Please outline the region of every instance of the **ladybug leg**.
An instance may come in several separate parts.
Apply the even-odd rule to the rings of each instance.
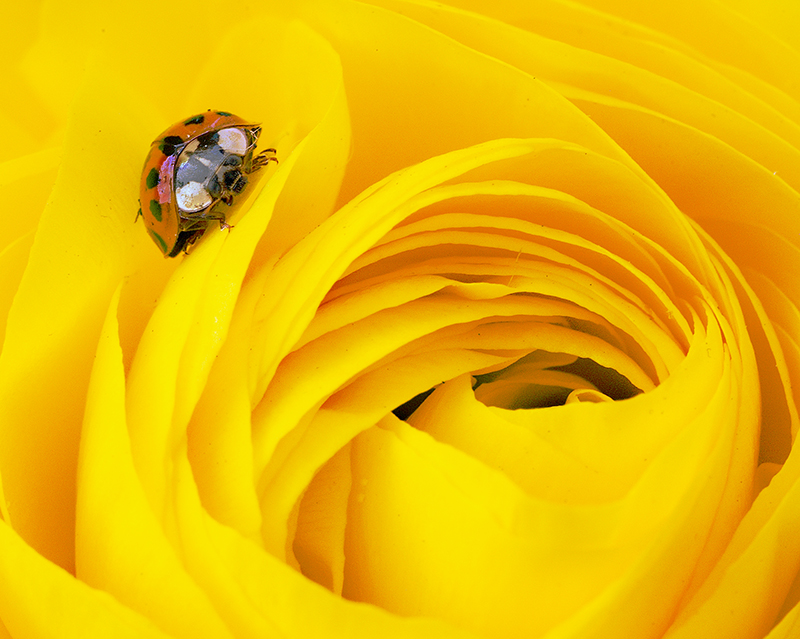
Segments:
[[[191,216],[191,221],[198,223],[203,223],[200,225],[204,227],[209,223],[215,221],[219,222],[220,228],[223,229],[230,229],[234,227],[227,223],[225,212],[219,211],[212,211]],[[224,197],[220,199],[224,201]]]
[[[175,246],[168,256],[164,257],[175,257],[182,251],[184,255],[188,255],[191,248],[203,233],[203,229],[196,230],[184,231],[179,233]]]
[[[219,218],[213,218],[216,219],[219,223],[219,225],[221,230],[226,230],[230,231],[233,227],[232,225],[228,224],[224,216]]]
[[[265,166],[272,161],[278,164],[278,160],[276,156],[276,149],[272,148],[262,150],[258,155],[253,157],[251,167],[251,172],[256,171]]]
[[[229,230],[233,228],[233,226],[227,223],[227,220],[225,214],[219,211],[218,213],[207,216],[206,220],[207,219],[210,221],[214,220],[219,221],[220,229],[225,230]]]

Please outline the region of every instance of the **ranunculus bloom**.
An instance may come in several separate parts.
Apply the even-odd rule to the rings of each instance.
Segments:
[[[314,637],[775,639],[800,636],[800,460],[794,448],[800,380],[800,7],[795,0],[559,1],[308,0],[282,10],[267,2],[11,3],[3,14],[3,210],[0,384],[0,637],[306,638]],[[277,147],[280,165],[267,168],[229,230],[211,229],[188,255],[166,261],[135,220],[141,163],[153,137],[175,121],[210,107],[263,122],[262,145]]]

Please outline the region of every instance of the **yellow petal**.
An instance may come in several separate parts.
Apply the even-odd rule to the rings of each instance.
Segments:
[[[127,414],[132,434],[132,448],[137,470],[156,512],[163,512],[168,498],[167,486],[173,471],[170,453],[184,436],[186,427],[208,377],[212,362],[227,334],[235,302],[253,252],[268,223],[275,203],[296,156],[290,156],[270,180],[260,197],[236,225],[236,234],[220,230],[207,236],[193,252],[192,259],[181,262],[166,287],[142,337],[128,377]]]
[[[4,347],[0,359],[0,403],[2,447],[0,466],[11,524],[22,537],[47,557],[67,568],[72,567],[75,490],[75,461],[85,395],[97,337],[111,295],[135,258],[128,242],[135,230],[131,226],[138,167],[129,163],[127,154],[108,153],[109,148],[135,148],[137,139],[129,126],[137,110],[115,78],[112,67],[98,60],[76,103],[66,138],[64,158],[40,218],[24,270],[8,314]],[[128,176],[124,187],[120,188],[120,176]]]
[[[29,546],[4,522],[0,522],[0,616],[7,636],[20,637],[30,636],[103,639],[107,637],[161,639],[167,639],[171,636],[158,629],[151,621],[122,605],[108,593],[91,588],[46,559]],[[43,606],[43,596],[48,601]]]
[[[189,571],[214,601],[214,605],[236,636],[258,638],[275,634],[315,637],[353,637],[428,638],[469,639],[475,635],[436,619],[407,619],[390,614],[374,606],[364,606],[344,600],[306,578],[250,541],[212,519],[202,510],[190,468],[183,451],[176,451],[175,508],[179,535]]]
[[[796,605],[766,636],[765,639],[790,639],[797,636],[798,630],[800,630],[800,619],[797,618],[800,613],[800,606]]]
[[[396,170],[442,153],[493,139],[508,137],[544,137],[577,143],[596,151],[616,153],[615,145],[597,128],[558,94],[530,76],[496,60],[455,45],[451,39],[380,8],[357,3],[316,1],[301,4],[297,14],[330,41],[341,57],[343,67],[347,69],[347,94],[350,105],[353,139],[352,170],[345,175],[339,202],[347,202],[363,190]],[[420,95],[419,69],[425,69],[424,97]]]
[[[774,624],[785,595],[796,576],[800,560],[800,547],[785,540],[794,540],[800,532],[800,484],[798,480],[798,455],[793,451],[783,468],[762,492],[740,524],[731,543],[706,582],[676,620],[674,630],[667,635],[670,639],[702,637],[710,626],[735,639],[741,637],[764,636]],[[746,606],[747,615],[730,615],[740,606]]]
[[[700,332],[687,363],[684,383],[689,387],[706,378],[709,386],[698,391],[704,409],[696,403],[680,405],[669,394],[683,395],[684,389],[669,383],[628,403],[575,405],[575,443],[591,456],[592,441],[582,442],[579,429],[607,411],[631,410],[629,421],[608,415],[609,428],[661,412],[655,405],[643,410],[641,404],[656,401],[669,408],[700,410],[684,418],[664,414],[662,444],[641,441],[629,487],[612,487],[607,506],[560,505],[566,496],[579,503],[590,501],[591,489],[564,469],[564,475],[544,475],[526,484],[556,502],[527,499],[509,479],[452,448],[441,446],[391,419],[358,437],[353,449],[354,471],[347,538],[344,594],[351,598],[375,602],[403,614],[442,616],[491,636],[528,636],[563,621],[559,636],[583,636],[590,628],[600,636],[629,623],[632,632],[641,612],[664,626],[681,595],[680,583],[688,578],[705,541],[679,532],[681,526],[696,533],[709,528],[713,515],[708,504],[717,503],[727,475],[710,469],[727,469],[737,415],[728,404],[731,380],[730,369],[715,373],[719,357],[708,358],[707,351],[721,354],[718,334],[705,341]],[[518,423],[530,423],[545,438],[559,419],[555,411],[548,423],[548,411],[502,411],[491,409]],[[424,429],[435,418],[434,433],[445,433],[450,420],[469,433],[469,423],[449,406],[439,414],[423,410],[419,424]],[[640,578],[669,564],[669,580],[649,585]],[[513,444],[495,449],[503,460],[521,449]],[[609,463],[609,456],[599,452],[591,464]],[[557,448],[575,448],[563,440]],[[478,459],[492,455],[487,451],[479,451]],[[492,581],[484,580],[491,565]],[[614,468],[605,470],[614,482]],[[564,480],[568,487],[552,486]]]
[[[149,505],[133,465],[125,413],[125,382],[116,316],[117,295],[108,310],[93,368],[82,432],[78,476],[76,539],[77,576],[86,583],[112,594],[121,602],[150,619],[165,631],[177,637],[232,637],[204,594],[185,572],[179,556],[171,545]]]

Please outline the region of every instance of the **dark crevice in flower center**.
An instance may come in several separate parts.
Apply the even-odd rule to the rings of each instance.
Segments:
[[[614,401],[632,398],[642,392],[625,377],[615,370],[603,366],[588,358],[576,358],[572,363],[549,367],[545,370],[562,372],[586,381],[587,388],[593,387]],[[513,380],[519,387],[519,391],[508,401],[501,406],[509,410],[541,408],[564,405],[573,389],[553,384],[541,384],[521,376]],[[405,422],[434,391],[434,387],[415,396],[397,407],[391,412]],[[499,370],[474,376],[473,391],[502,380],[513,366]],[[493,401],[489,404],[496,405]]]
[[[434,391],[436,387],[434,387],[415,396],[397,407],[392,411],[395,416],[404,421],[405,422]]]
[[[593,360],[585,358],[578,358],[571,364],[550,369],[558,370],[578,376],[592,383],[598,390],[614,400],[623,400],[639,395],[642,391],[631,383],[627,378],[615,370],[602,366]]]

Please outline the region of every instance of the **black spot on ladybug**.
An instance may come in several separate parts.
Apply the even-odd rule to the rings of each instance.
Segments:
[[[204,115],[201,114],[196,116],[189,119],[184,122],[185,125],[198,125],[203,123],[204,121]]]
[[[163,155],[169,156],[174,154],[177,146],[183,144],[183,139],[179,136],[166,136],[159,145],[159,149],[165,154]]]
[[[148,232],[155,241],[163,253],[167,253],[168,248],[166,243],[162,237],[157,233],[151,229],[147,228]]]
[[[232,113],[228,112],[220,111],[216,111],[217,114],[224,117],[229,117],[233,115]]]
[[[151,189],[158,185],[160,181],[159,173],[155,168],[151,168],[151,169],[146,178],[145,182],[148,189]]]
[[[158,221],[162,221],[162,208],[160,204],[157,200],[154,199],[150,201],[149,209],[154,218]]]

